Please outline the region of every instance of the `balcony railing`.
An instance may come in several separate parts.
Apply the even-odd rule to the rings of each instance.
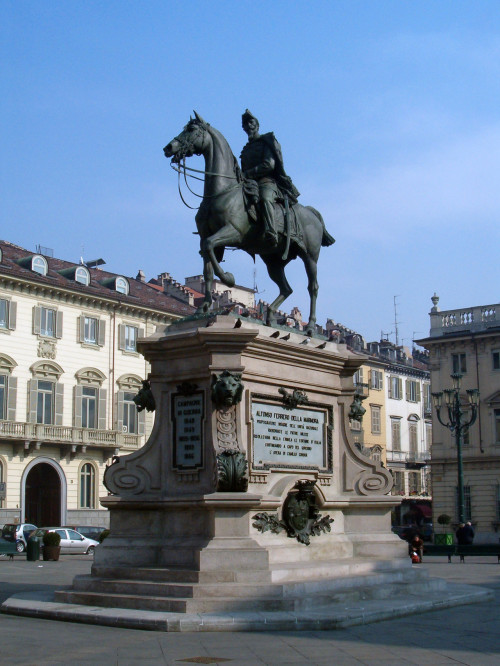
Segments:
[[[126,433],[110,430],[104,430],[80,428],[68,426],[62,426],[6,421],[0,421],[0,437],[12,440],[18,440],[44,442],[90,446],[103,448],[139,448],[141,436],[134,434]]]
[[[491,327],[500,325],[500,304],[489,305],[453,310],[443,311],[435,310],[431,311],[431,336],[437,336],[446,334],[463,330],[472,331],[478,331],[487,329]]]
[[[424,463],[430,460],[431,456],[429,451],[419,452],[397,451],[391,450],[387,450],[386,454],[386,458],[388,462],[407,462]]]

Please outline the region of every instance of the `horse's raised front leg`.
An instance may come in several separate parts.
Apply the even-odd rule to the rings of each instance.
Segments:
[[[272,325],[274,318],[274,314],[281,304],[290,296],[293,291],[286,278],[284,270],[286,265],[287,264],[276,256],[270,257],[262,257],[266,265],[270,278],[276,283],[279,288],[279,295],[268,307],[266,317],[266,325]]]
[[[209,261],[215,274],[223,283],[229,287],[233,287],[235,284],[234,276],[229,272],[224,272],[216,255],[218,249],[223,248],[229,245],[237,245],[241,240],[241,235],[234,227],[227,225],[220,229],[213,235],[201,241],[201,253],[205,262]]]
[[[212,264],[209,259],[204,259],[203,273],[205,285],[205,297],[203,302],[199,308],[197,309],[197,313],[204,313],[208,312],[213,301],[212,293],[213,279],[214,274]]]
[[[304,255],[303,259],[308,279],[308,290],[310,297],[310,312],[308,325],[306,331],[307,335],[311,336],[315,333],[316,319],[316,304],[319,287],[317,279],[317,261],[312,258],[308,255]]]

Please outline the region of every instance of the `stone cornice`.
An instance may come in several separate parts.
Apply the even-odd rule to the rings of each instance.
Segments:
[[[118,298],[107,298],[100,295],[87,294],[59,287],[36,283],[16,277],[0,274],[0,287],[13,292],[24,294],[37,298],[42,298],[83,308],[99,309],[105,312],[144,318],[166,324],[173,320],[180,319],[181,315],[161,311],[155,308],[150,308],[141,303],[135,304],[123,302]]]

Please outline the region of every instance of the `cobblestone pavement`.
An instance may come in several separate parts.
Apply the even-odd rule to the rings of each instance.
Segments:
[[[468,558],[467,564],[447,564],[442,558],[430,557],[419,567],[426,567],[430,575],[494,589],[496,598],[494,602],[464,606],[367,625],[327,632],[199,633],[181,634],[133,630],[0,615],[0,656],[2,663],[30,664],[87,664],[112,666],[141,665],[225,664],[232,665],[281,664],[382,665],[386,666],[412,664],[437,666],[455,664],[486,666],[500,663],[500,567],[495,558]],[[63,556],[60,562],[29,562],[19,557],[11,561],[0,557],[0,601],[20,591],[60,589],[70,584],[74,575],[90,571],[91,558],[87,556]]]

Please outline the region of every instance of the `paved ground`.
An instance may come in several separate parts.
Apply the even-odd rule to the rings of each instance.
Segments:
[[[495,558],[469,558],[465,565],[445,563],[442,558],[428,558],[421,566],[427,568],[430,574],[453,581],[488,587],[495,591],[496,601],[465,606],[368,625],[326,632],[220,633],[200,633],[182,634],[131,630],[0,615],[0,663],[33,664],[111,665],[186,664],[284,664],[381,665],[385,666],[411,664],[438,666],[456,664],[486,666],[500,663],[500,567]],[[90,556],[63,556],[60,562],[29,562],[19,557],[12,561],[0,558],[0,602],[17,591],[58,589],[70,584],[74,574],[90,572]]]

